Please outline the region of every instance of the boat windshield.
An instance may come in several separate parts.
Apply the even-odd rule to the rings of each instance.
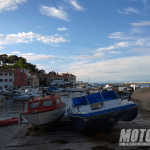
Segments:
[[[42,104],[44,107],[53,106],[53,101],[45,100],[47,101],[43,101],[43,104]]]
[[[30,109],[34,109],[40,107],[40,102],[35,102],[30,104]]]
[[[114,91],[106,91],[108,92],[103,92],[101,93],[104,99],[107,100],[118,99],[118,97]]]
[[[97,94],[87,95],[87,97],[89,104],[95,104],[93,103],[103,102],[103,98],[102,97],[100,94],[101,93],[95,93]]]
[[[75,98],[74,97],[73,102],[74,107],[83,105],[87,105],[87,101],[85,97],[77,97],[79,98]]]

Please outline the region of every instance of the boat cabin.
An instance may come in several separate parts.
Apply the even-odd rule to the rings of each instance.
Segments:
[[[86,112],[90,110],[98,110],[105,107],[112,107],[112,106],[117,104],[118,105],[120,100],[116,93],[113,91],[109,91],[105,92],[99,93],[83,96],[84,97],[79,97],[72,99],[72,107],[74,108],[75,112]]]
[[[28,102],[28,108],[27,112],[22,113],[24,114],[29,113],[48,111],[56,109],[59,107],[60,107],[65,104],[65,103],[61,101],[61,99],[59,95],[47,95],[49,96],[41,97],[43,96],[35,98],[34,98]]]

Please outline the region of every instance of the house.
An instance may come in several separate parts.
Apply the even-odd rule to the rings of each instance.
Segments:
[[[26,78],[27,80],[26,75],[24,72],[24,70],[20,69],[15,69],[11,71],[15,72],[14,73],[14,83],[13,84],[16,89],[22,86],[26,86],[27,85],[26,82]]]
[[[33,86],[31,87],[35,88],[39,87],[39,80],[36,76],[35,78],[29,78],[28,81],[28,86]]]
[[[6,88],[6,89],[10,89],[13,90],[14,75],[14,72],[12,70],[6,69],[0,69],[0,90]]]
[[[73,75],[69,73],[62,73],[60,74],[64,76],[64,81],[72,82],[76,82],[76,76]]]

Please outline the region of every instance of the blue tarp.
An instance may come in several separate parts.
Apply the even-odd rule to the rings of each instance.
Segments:
[[[89,102],[89,104],[95,104],[93,103],[103,102],[103,100],[100,94],[101,93],[95,93],[97,94],[88,95],[87,98]]]
[[[79,98],[74,98],[73,101],[74,107],[82,105],[87,105],[87,102],[85,97],[77,97]]]
[[[118,97],[115,93],[114,91],[109,91],[101,93],[104,99],[107,100],[118,99]]]
[[[50,87],[46,90],[48,90],[48,92],[54,90],[58,90],[58,88],[54,87]]]

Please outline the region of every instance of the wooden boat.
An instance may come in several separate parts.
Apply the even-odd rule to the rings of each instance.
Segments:
[[[61,99],[59,95],[47,95],[49,96],[41,97],[34,98],[28,102],[28,110],[25,112],[21,113],[19,118],[22,116],[31,124],[35,126],[47,125],[57,121],[61,119],[63,116],[66,110],[66,105]],[[21,123],[21,121],[19,119],[20,125]]]
[[[71,107],[67,110],[68,114],[69,115],[72,122],[77,129],[82,132],[96,132],[100,131],[107,132],[109,133],[114,126],[115,126],[118,121],[131,121],[136,118],[136,117],[138,113],[138,109],[136,103],[129,101],[128,102],[128,97],[124,97],[124,99],[120,99],[114,91],[105,91],[107,92],[98,93],[75,98],[72,99],[72,107]]]

